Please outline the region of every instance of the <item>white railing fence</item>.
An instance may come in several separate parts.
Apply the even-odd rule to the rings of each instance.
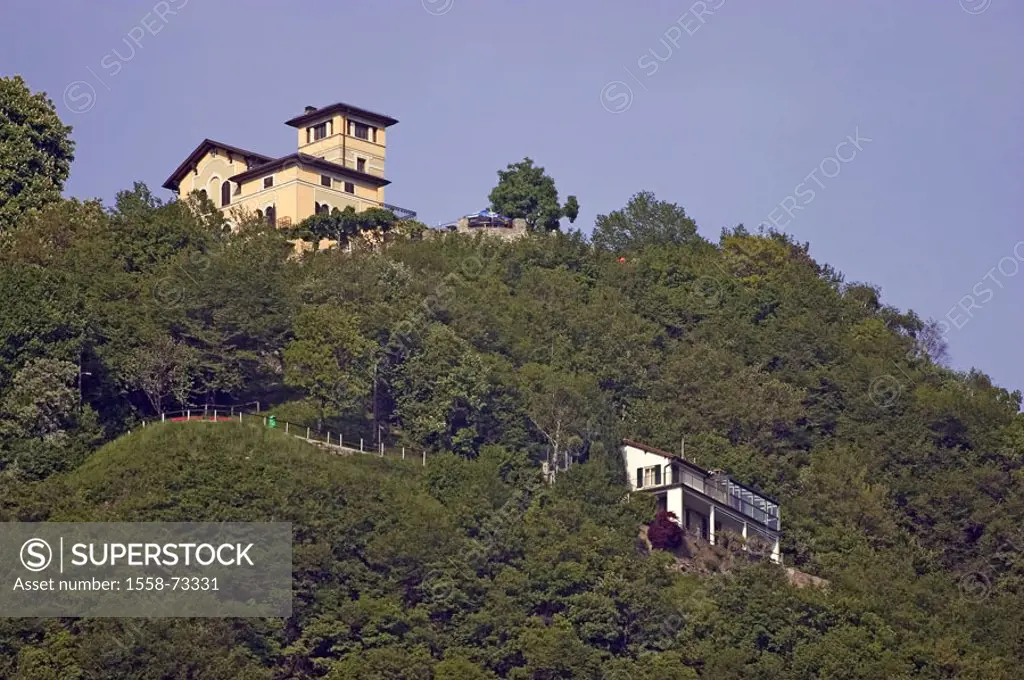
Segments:
[[[404,459],[419,458],[425,466],[428,456],[425,450],[416,452],[405,447],[388,447],[382,442],[378,443],[368,442],[361,437],[345,437],[343,433],[320,430],[278,419],[271,414],[259,413],[259,401],[237,406],[219,406],[207,405],[173,411],[162,412],[159,417],[141,421],[140,428],[159,422],[232,422],[247,423],[278,430],[332,452],[344,455],[357,453]],[[256,405],[256,412],[244,410],[251,405]]]

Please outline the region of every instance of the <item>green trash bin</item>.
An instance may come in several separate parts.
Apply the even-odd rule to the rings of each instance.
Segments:
[[[270,428],[276,428],[277,426],[276,416],[272,415],[269,415],[267,421],[269,429]]]

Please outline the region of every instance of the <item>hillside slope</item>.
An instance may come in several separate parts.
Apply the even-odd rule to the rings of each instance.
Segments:
[[[428,468],[370,457],[335,457],[273,430],[233,423],[183,423],[151,426],[109,444],[74,471],[34,486],[3,519],[82,521],[280,520],[294,522],[295,612],[289,620],[3,620],[0,624],[0,677],[129,678],[181,677],[182,672],[205,678],[329,677],[350,679],[401,678],[608,678],[777,677],[782,668],[794,669],[788,677],[909,677],[926,668],[926,677],[944,677],[944,667],[963,677],[1009,677],[1006,662],[963,636],[939,603],[950,596],[935,582],[931,605],[917,592],[917,601],[872,602],[841,582],[826,591],[790,588],[783,569],[769,564],[738,566],[730,575],[700,579],[673,571],[670,557],[636,550],[636,525],[652,511],[643,498],[620,504],[622,485],[593,465],[577,466],[553,487],[543,487],[527,459],[491,446],[472,462],[449,455],[435,457]],[[955,657],[933,635],[940,629],[957,636]]]
[[[48,479],[23,498],[15,516],[4,518],[56,521],[281,521],[293,522],[296,610],[308,616],[317,603],[345,599],[355,580],[368,590],[391,591],[404,581],[421,578],[425,564],[451,553],[453,537],[451,523],[443,507],[423,491],[423,472],[414,465],[368,457],[338,458],[274,430],[235,423],[155,424],[108,444],[69,474]],[[182,657],[211,677],[265,677],[266,655],[280,631],[279,624],[206,620],[200,623],[85,620],[67,623],[76,651],[73,664],[89,677],[139,677],[161,677],[158,668],[172,669]],[[13,670],[40,665],[39,653],[22,649],[28,660],[5,654],[0,664],[0,677],[17,677]],[[55,624],[35,623],[25,629],[44,636],[41,643],[46,650]],[[65,663],[55,657],[42,666]]]
[[[156,669],[196,661],[209,676],[212,653],[285,677],[411,677],[592,678],[620,670],[632,677],[1012,677],[1024,661],[1024,534],[1024,427],[1020,392],[1000,388],[982,373],[947,368],[942,324],[884,304],[878,287],[850,281],[785,234],[726,229],[716,243],[702,238],[682,208],[642,193],[597,223],[592,239],[578,233],[535,233],[511,243],[450,233],[420,240],[397,232],[377,247],[294,257],[282,233],[255,219],[230,233],[212,203],[160,203],[140,184],[110,208],[68,200],[24,222],[0,253],[0,398],[0,516],[27,519],[288,519],[296,524],[296,615],[287,622],[152,623],[203,641],[182,656],[162,657]],[[637,553],[633,539],[654,510],[640,499],[626,505],[618,443],[626,437],[686,455],[705,468],[719,468],[780,500],[785,564],[830,581],[829,592],[790,591],[780,571],[761,565],[704,580],[666,573],[662,556]],[[327,456],[260,428],[162,426],[95,448],[161,410],[199,403],[241,404],[258,400],[286,420],[358,438],[428,452],[429,466]],[[101,623],[49,621],[0,633],[1,657],[19,665],[77,663],[99,675],[95,650],[130,668],[134,660],[88,632]],[[569,468],[554,489],[529,490],[542,461]],[[159,637],[147,638],[143,654],[163,654]]]

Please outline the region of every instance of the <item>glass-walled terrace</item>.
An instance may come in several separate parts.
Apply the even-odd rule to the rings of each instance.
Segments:
[[[685,486],[695,490],[774,530],[781,530],[778,504],[738,484],[725,475],[707,477],[685,466],[673,465],[672,483],[680,482]]]

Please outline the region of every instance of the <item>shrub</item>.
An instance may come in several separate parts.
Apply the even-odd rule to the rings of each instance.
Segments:
[[[683,530],[679,525],[675,514],[667,511],[658,511],[653,522],[648,526],[648,538],[655,549],[666,550],[674,550],[682,544],[683,536]]]

